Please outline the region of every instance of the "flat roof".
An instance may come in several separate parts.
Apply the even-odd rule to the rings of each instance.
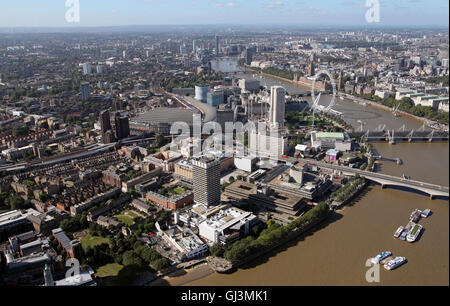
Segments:
[[[319,138],[339,138],[344,139],[344,133],[340,133],[324,132],[318,132],[317,134],[316,132],[316,137]]]
[[[78,276],[74,276],[67,278],[61,280],[55,281],[55,286],[80,286],[93,282],[92,285],[96,285],[96,283],[93,279],[89,271],[82,271]]]
[[[193,115],[199,112],[189,109],[169,108],[158,108],[151,111],[141,114],[134,118],[130,119],[130,122],[145,124],[151,124],[166,123],[170,124],[178,121],[185,122],[192,126],[193,122]]]

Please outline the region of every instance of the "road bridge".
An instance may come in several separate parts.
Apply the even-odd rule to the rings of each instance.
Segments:
[[[445,186],[437,185],[424,182],[407,179],[390,175],[366,171],[345,166],[341,166],[307,159],[283,158],[277,159],[282,162],[287,162],[293,164],[297,162],[303,162],[322,169],[327,169],[340,172],[345,175],[350,176],[360,175],[362,177],[379,184],[384,188],[389,186],[402,187],[421,192],[429,195],[431,199],[438,197],[449,197],[449,187]]]

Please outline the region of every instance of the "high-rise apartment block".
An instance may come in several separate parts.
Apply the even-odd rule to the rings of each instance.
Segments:
[[[81,99],[82,101],[86,101],[90,99],[90,87],[89,83],[85,82],[84,82],[80,84],[81,94]]]
[[[193,161],[193,177],[194,197],[194,201],[199,204],[207,205],[207,206],[219,204],[221,199],[220,174],[220,160],[216,160],[215,158],[209,158],[204,156]]]
[[[120,113],[118,111],[115,116],[115,126],[116,136],[117,140],[121,140],[130,136],[129,118],[126,116],[122,117]]]
[[[270,122],[275,126],[280,127],[284,127],[285,117],[285,89],[282,87],[278,86],[275,86],[271,87],[271,92],[270,103],[271,107],[270,118]]]

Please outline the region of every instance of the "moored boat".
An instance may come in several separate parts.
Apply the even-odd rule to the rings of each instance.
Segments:
[[[426,209],[421,213],[421,217],[426,218],[430,215],[431,211],[430,209]]]
[[[404,229],[403,225],[402,227],[401,225],[397,230],[394,235],[394,238],[399,238],[402,233],[403,233]]]
[[[417,238],[420,234],[423,228],[420,224],[416,224],[410,231],[407,236],[407,241],[410,242],[415,242]]]
[[[384,251],[386,252],[383,252],[376,256],[377,257],[372,258],[371,262],[375,264],[378,264],[383,260],[392,255],[393,254],[389,251]]]
[[[417,223],[420,219],[422,211],[421,211],[417,209],[413,211],[411,215],[410,220],[411,221],[415,223]]]
[[[387,270],[392,270],[402,265],[407,262],[407,259],[404,257],[396,257],[396,258],[388,262],[384,265],[384,268]]]

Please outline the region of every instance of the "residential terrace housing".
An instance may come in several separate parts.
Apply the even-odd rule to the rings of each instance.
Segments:
[[[97,195],[79,204],[74,205],[70,207],[70,213],[73,217],[74,216],[86,210],[87,210],[93,206],[104,201],[106,201],[111,198],[115,197],[120,194],[121,190],[118,188],[113,188],[113,189]]]

